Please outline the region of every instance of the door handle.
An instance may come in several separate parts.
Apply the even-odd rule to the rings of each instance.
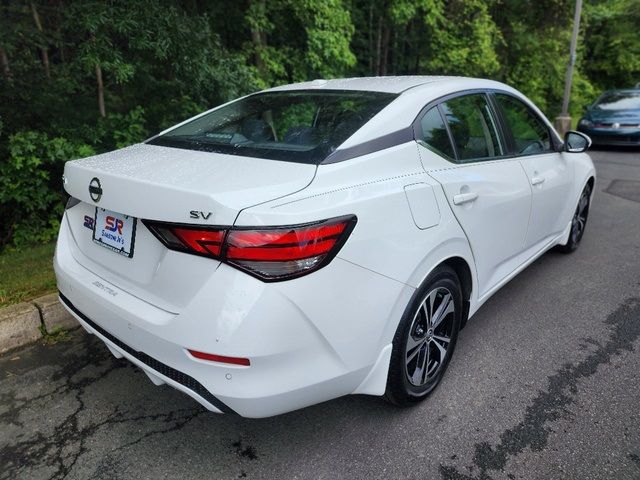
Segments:
[[[535,176],[531,178],[531,184],[535,186],[536,185],[542,184],[545,180],[545,178],[540,176]]]
[[[453,203],[456,205],[460,205],[466,203],[475,201],[478,197],[478,194],[473,192],[469,192],[471,193],[464,193],[458,194],[453,196]]]

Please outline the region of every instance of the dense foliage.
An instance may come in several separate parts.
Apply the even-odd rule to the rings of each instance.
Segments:
[[[309,79],[342,76],[413,74],[446,74],[479,76],[500,79],[524,91],[551,116],[559,113],[574,9],[574,0],[251,0],[239,2],[209,1],[131,0],[127,1],[53,0],[28,1],[0,0],[0,247],[45,242],[54,237],[63,202],[60,178],[64,161],[132,144],[179,120],[240,95],[272,85]],[[585,0],[571,109],[575,116],[601,89],[628,86],[640,81],[640,44],[636,38],[640,23],[640,0]]]

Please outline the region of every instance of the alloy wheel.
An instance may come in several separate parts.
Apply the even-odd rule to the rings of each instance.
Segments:
[[[576,244],[580,241],[585,229],[589,208],[589,198],[590,192],[586,187],[583,191],[577,206],[576,211],[572,220],[572,233],[571,231],[572,239],[571,237],[572,243]]]
[[[408,381],[414,386],[419,387],[425,385],[437,377],[442,367],[446,362],[447,353],[451,344],[455,315],[455,302],[451,293],[446,287],[437,287],[428,293],[415,313],[408,335],[405,352],[405,371]]]

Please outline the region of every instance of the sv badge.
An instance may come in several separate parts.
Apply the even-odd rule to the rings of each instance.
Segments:
[[[213,212],[206,212],[191,210],[189,214],[190,214],[190,218],[195,219],[200,219],[207,220],[211,217],[212,213]]]

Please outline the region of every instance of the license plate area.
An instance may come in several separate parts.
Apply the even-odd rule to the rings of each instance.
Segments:
[[[96,207],[92,240],[96,243],[117,253],[129,258],[133,257],[137,219],[133,217],[101,208]]]

